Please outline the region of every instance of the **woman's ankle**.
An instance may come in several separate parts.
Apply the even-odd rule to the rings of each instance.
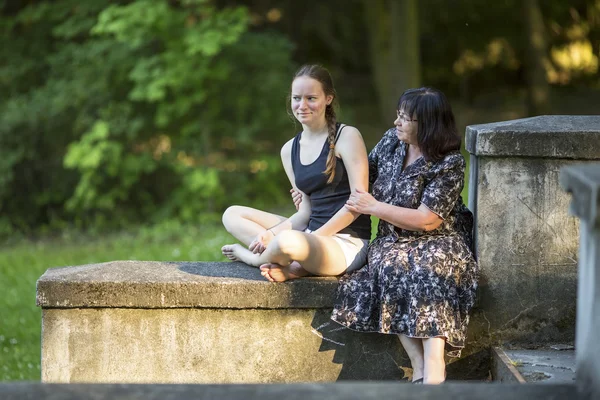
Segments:
[[[444,382],[446,377],[445,364],[444,360],[433,363],[429,361],[424,371],[423,382],[426,384],[439,384]]]
[[[412,379],[413,383],[416,380],[421,379],[421,381],[424,377],[424,369],[422,364],[418,363],[411,362],[412,367],[413,367]]]

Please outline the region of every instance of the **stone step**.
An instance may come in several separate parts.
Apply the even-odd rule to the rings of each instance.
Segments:
[[[575,383],[575,349],[571,346],[563,351],[552,347],[540,349],[504,349],[505,353],[525,381],[529,383]]]

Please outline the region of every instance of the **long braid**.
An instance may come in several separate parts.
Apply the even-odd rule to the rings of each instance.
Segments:
[[[335,176],[335,172],[337,157],[336,159],[335,152],[336,124],[337,122],[336,114],[333,103],[326,106],[325,115],[328,131],[328,135],[327,139],[329,143],[329,151],[326,163],[326,168],[324,172],[325,175],[329,175],[328,176],[327,184],[333,182]]]

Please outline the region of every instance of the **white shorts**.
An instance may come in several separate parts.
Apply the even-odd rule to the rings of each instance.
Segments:
[[[351,272],[361,268],[362,267],[367,264],[367,257],[369,240],[357,238],[345,233],[338,233],[332,236],[334,240],[338,243],[345,256],[347,269],[346,269],[345,273]],[[306,229],[304,232],[311,233],[310,229]]]

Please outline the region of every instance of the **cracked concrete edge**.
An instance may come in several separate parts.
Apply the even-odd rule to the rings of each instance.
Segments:
[[[309,277],[282,283],[270,283],[262,277],[259,270],[238,262],[166,262],[144,261],[112,261],[103,263],[48,269],[37,281],[37,305],[45,309],[50,308],[192,308],[265,309],[305,308],[312,309],[331,308],[333,296],[338,280],[333,277]]]
[[[491,351],[492,353],[492,377],[494,381],[499,382],[522,383],[526,383],[526,381],[513,364],[513,363],[503,350],[501,347],[492,347]]]
[[[535,117],[467,126],[465,134],[465,141],[467,152],[479,156],[532,157],[544,158],[589,159],[598,159],[600,147],[600,116],[586,115],[579,116],[567,115],[547,115]]]

